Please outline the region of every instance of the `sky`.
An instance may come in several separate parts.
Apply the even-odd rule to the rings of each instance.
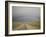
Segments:
[[[12,9],[12,15],[15,20],[16,17],[16,20],[27,20],[28,18],[28,20],[32,19],[36,19],[40,17],[40,8],[38,7],[27,7],[17,6],[13,6]]]

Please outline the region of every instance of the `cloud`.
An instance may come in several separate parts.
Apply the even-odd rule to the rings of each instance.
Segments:
[[[23,17],[21,16],[26,17],[36,16],[39,17],[40,15],[40,8],[38,7],[23,7],[17,6],[13,6],[12,9],[12,15],[16,17]]]

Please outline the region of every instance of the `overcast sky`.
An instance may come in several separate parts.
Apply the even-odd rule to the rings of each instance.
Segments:
[[[40,8],[38,7],[23,7],[15,6],[17,7],[13,6],[12,9],[12,15],[14,19],[15,20],[19,20],[23,21],[26,20],[26,21],[34,19],[39,19],[40,15]]]
[[[40,8],[38,7],[25,7],[13,6],[12,9],[12,15],[17,17],[22,16],[27,16],[25,17],[29,16],[27,17],[34,16],[39,16],[40,14]]]

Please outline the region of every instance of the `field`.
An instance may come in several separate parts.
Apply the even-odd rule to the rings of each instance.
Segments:
[[[12,29],[15,30],[29,30],[34,29],[32,30],[36,29],[40,29],[40,21],[38,20],[34,20],[30,22],[17,22],[13,21],[12,24]]]

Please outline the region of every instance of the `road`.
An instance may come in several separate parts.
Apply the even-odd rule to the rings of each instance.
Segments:
[[[37,27],[31,25],[25,24],[24,24],[20,25],[20,26],[15,28],[15,30],[25,30],[36,29]]]

